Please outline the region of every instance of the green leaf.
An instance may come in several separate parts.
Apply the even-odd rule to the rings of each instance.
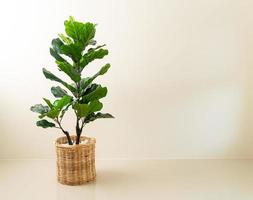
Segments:
[[[64,22],[66,34],[74,40],[74,42],[81,42],[83,46],[83,50],[88,43],[89,45],[90,40],[94,38],[95,34],[95,24],[89,23],[90,22],[84,23],[75,21],[73,17],[69,17],[69,20],[67,20]]]
[[[103,104],[97,100],[93,100],[95,101],[91,101],[89,104],[89,113],[93,113],[94,112],[99,111],[103,108]]]
[[[82,55],[82,45],[79,43],[71,43],[73,44],[63,45],[61,47],[61,53],[66,55],[70,57],[74,62],[77,62],[81,59]]]
[[[60,70],[64,72],[75,82],[79,82],[81,79],[81,77],[79,73],[75,70],[73,66],[66,62],[64,62],[56,61],[57,64]]]
[[[92,84],[89,86],[84,90],[83,91],[81,95],[82,96],[84,96],[96,90],[97,88],[98,87],[102,85],[94,84],[96,83]]]
[[[62,110],[62,108],[71,102],[72,98],[69,96],[66,95],[64,96],[60,99],[55,101],[53,105],[55,109],[60,110]]]
[[[44,68],[43,69],[43,73],[46,78],[50,80],[58,82],[65,86],[67,88],[73,93],[77,92],[76,91],[76,89],[72,86],[63,81],[59,78],[57,77],[49,71]]]
[[[98,73],[99,75],[103,75],[107,72],[110,67],[110,64],[106,64],[106,65],[102,67]]]
[[[104,49],[100,49],[95,51],[94,50],[90,51],[83,56],[80,62],[80,65],[81,69],[82,69],[91,62],[96,59],[101,59],[105,56],[108,55],[108,50]]]
[[[114,118],[111,114],[107,113],[100,113],[100,112],[96,114],[92,113],[85,118],[85,123],[88,123],[97,119],[106,118]]]
[[[99,49],[107,45],[104,44],[102,45],[100,45],[94,48],[89,48],[88,51],[89,52]]]
[[[39,118],[42,118],[46,116],[52,119],[55,119],[57,116],[58,118],[58,116],[60,112],[60,110],[53,109],[48,112],[44,114],[39,116]]]
[[[77,113],[77,116],[80,118],[87,116],[89,112],[89,106],[88,104],[84,104],[76,103],[72,106],[73,108]]]
[[[57,53],[61,53],[61,46],[65,44],[58,38],[54,38],[56,39],[53,39],[51,43],[53,48]]]
[[[81,89],[83,90],[87,88],[85,87],[87,87],[91,84],[93,80],[97,78],[97,77],[106,73],[110,67],[110,64],[107,64],[103,66],[99,71],[100,72],[98,72],[94,75],[92,77],[88,77],[81,80]]]
[[[52,48],[50,48],[50,53],[56,60],[61,61],[65,61],[65,59],[64,59]]]
[[[110,115],[112,114],[106,113],[97,113],[96,116],[98,118],[114,118],[114,116]]]
[[[83,28],[84,24],[79,22],[75,22],[73,17],[71,16],[70,15],[69,19],[64,22],[65,27],[65,31],[69,37],[73,38],[75,42],[76,41],[81,40],[81,34],[80,34]]]
[[[43,73],[46,78],[51,80],[54,81],[62,83],[63,81],[59,78],[57,77],[49,71],[44,68],[43,69]]]
[[[82,79],[81,78],[80,85],[81,89],[84,90],[89,86],[91,82],[92,82],[91,77],[87,77]]]
[[[56,60],[60,61],[64,62],[62,61],[67,61],[58,54],[61,54],[61,46],[64,45],[62,41],[58,38],[56,38],[52,40],[51,45],[52,43],[52,48],[50,48],[50,53]]]
[[[55,127],[55,124],[47,121],[48,120],[43,119],[43,120],[38,121],[37,120],[36,125],[43,128],[54,127]]]
[[[63,34],[58,34],[58,35],[64,43],[68,44],[68,45],[73,43],[71,39]]]
[[[33,112],[35,112],[41,114],[47,113],[49,111],[49,107],[48,106],[44,106],[41,104],[37,104],[33,106],[29,109]]]
[[[102,87],[99,85],[95,90],[91,92],[86,95],[82,96],[81,102],[83,103],[87,103],[92,101],[100,99],[106,96],[107,92],[107,88],[106,87]]]
[[[49,100],[45,98],[42,99],[47,103],[47,105],[51,108],[49,109],[53,109],[53,107],[54,107],[50,101],[51,100]]]
[[[51,87],[51,92],[54,96],[54,97],[58,98],[62,97],[66,95],[68,95],[66,91],[60,87],[58,86],[56,87]]]

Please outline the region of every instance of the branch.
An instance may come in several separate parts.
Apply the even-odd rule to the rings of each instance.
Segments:
[[[61,125],[60,120],[59,122],[58,116],[55,121],[56,121],[56,123],[60,126],[56,128],[60,128],[62,131],[66,136],[68,140],[69,145],[73,145],[73,143],[71,139],[68,131],[64,130],[62,126]]]

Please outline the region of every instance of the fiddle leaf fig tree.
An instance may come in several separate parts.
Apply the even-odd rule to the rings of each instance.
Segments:
[[[45,68],[42,70],[45,77],[50,80],[58,83],[58,85],[51,88],[51,92],[56,99],[53,101],[48,100],[50,99],[43,98],[44,104],[37,104],[31,107],[31,111],[38,113],[40,120],[35,124],[38,126],[44,128],[59,128],[66,135],[69,145],[73,145],[73,143],[79,144],[83,128],[86,124],[97,119],[106,118],[114,118],[110,113],[101,113],[103,106],[101,99],[107,95],[107,88],[93,82],[97,77],[105,74],[110,67],[110,64],[106,64],[99,69],[93,76],[83,78],[82,73],[89,63],[97,59],[101,59],[108,55],[108,50],[103,48],[106,45],[96,45],[96,41],[94,40],[96,29],[96,25],[88,22],[86,23],[75,21],[73,17],[69,17],[69,19],[64,22],[65,30],[66,34],[59,34],[59,37],[52,40],[50,51],[51,56],[54,57],[58,70],[62,72],[71,79],[71,84],[65,81],[55,75]],[[63,128],[62,120],[66,112],[69,108],[73,108],[76,118],[75,130],[76,132],[76,141],[72,141],[69,132]]]

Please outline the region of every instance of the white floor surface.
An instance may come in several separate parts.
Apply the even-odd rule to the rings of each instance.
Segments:
[[[81,186],[67,186],[57,183],[56,178],[56,168],[54,160],[0,160],[0,199],[7,200],[91,200],[161,200],[165,199],[178,200],[253,200],[253,160],[97,160],[97,181]]]

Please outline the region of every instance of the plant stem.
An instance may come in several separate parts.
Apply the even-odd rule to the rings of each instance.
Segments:
[[[76,144],[79,144],[80,142],[80,138],[83,128],[85,124],[85,122],[83,119],[81,126],[81,128],[79,128],[79,134],[77,134],[77,139]]]
[[[61,122],[60,124],[58,117],[56,120],[57,124],[58,122],[59,127],[66,136],[68,141],[69,146],[70,145],[73,145],[73,143],[70,136],[69,132],[63,129],[62,125],[61,127]]]
[[[66,135],[68,142],[69,145],[73,145],[73,143],[69,134],[66,130],[64,133]]]
[[[76,118],[77,116],[76,123],[76,144],[78,145],[80,142],[80,138],[82,131],[82,127],[80,127],[79,122],[80,119],[77,115]],[[77,101],[79,104],[81,96],[80,87],[80,81],[76,83],[77,91]],[[78,63],[75,63],[77,68],[77,70],[81,75],[80,67]]]
[[[79,119],[77,116],[76,127],[76,136],[77,134],[76,142],[77,146],[80,142],[80,138],[82,130],[79,126]]]
[[[80,138],[81,134],[77,134],[76,144],[77,146],[80,142]]]

